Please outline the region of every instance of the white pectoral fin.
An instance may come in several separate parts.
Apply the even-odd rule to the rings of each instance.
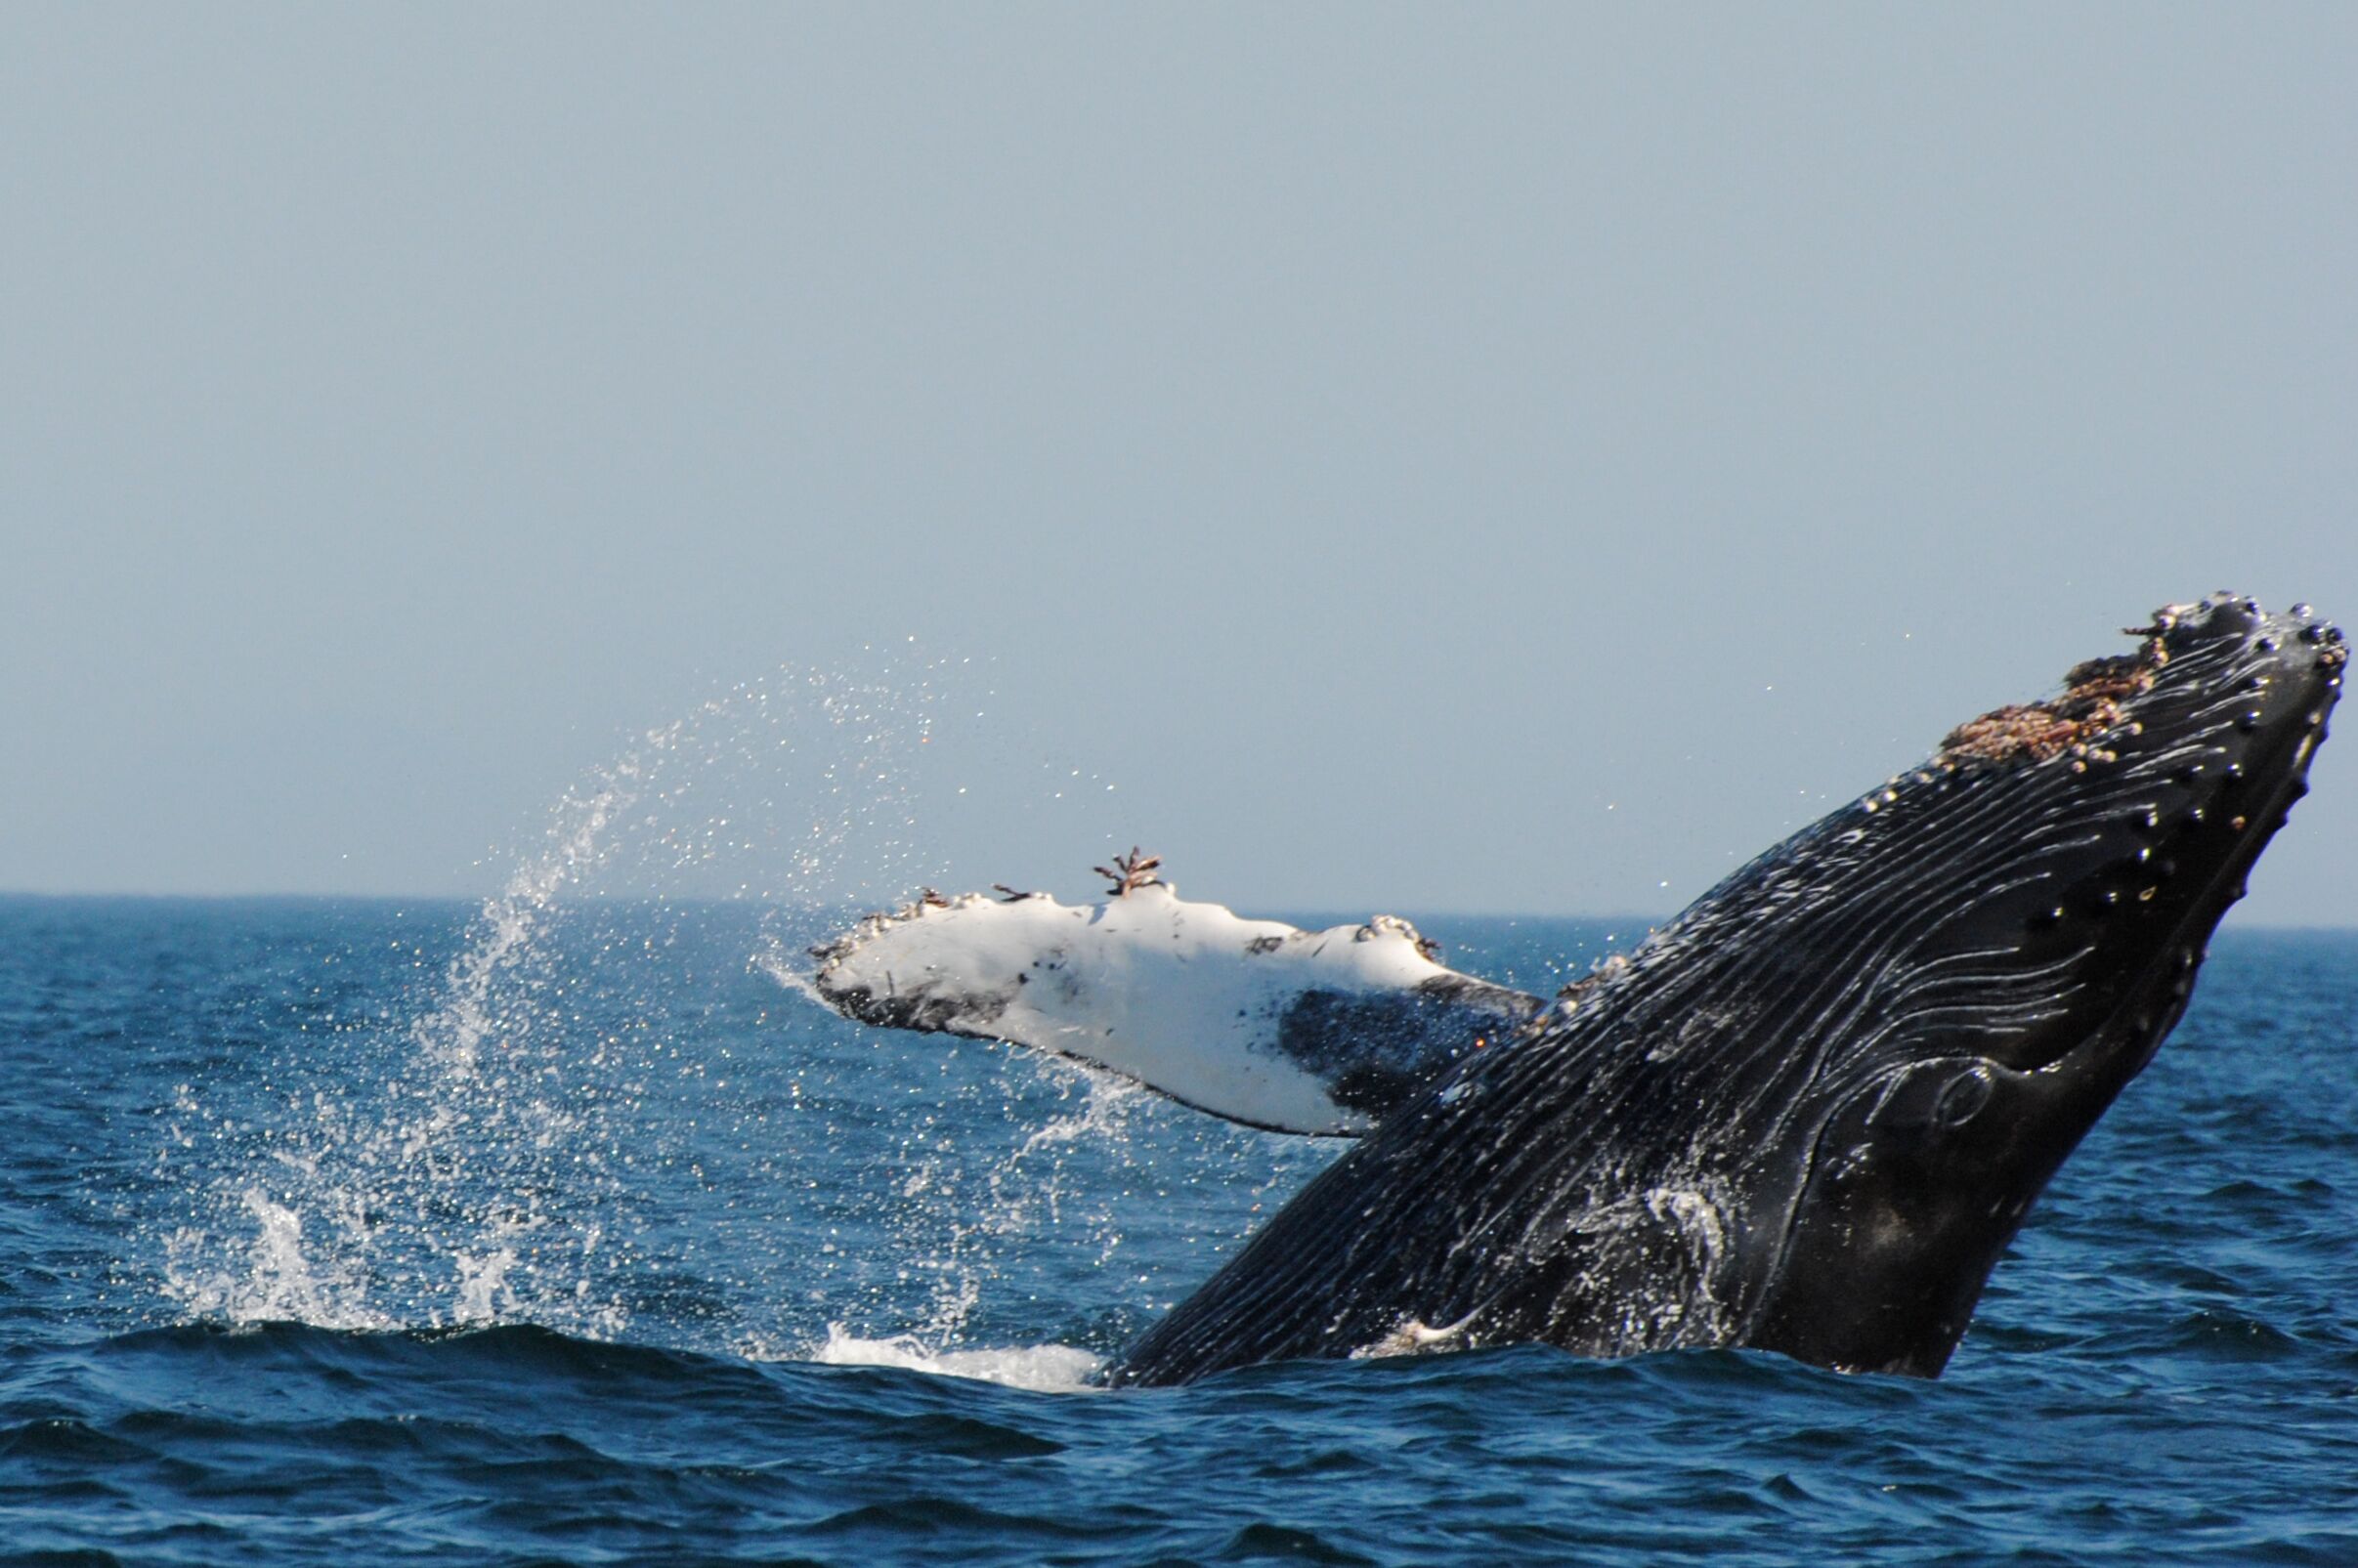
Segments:
[[[1167,884],[1147,883],[1094,906],[1065,906],[1044,895],[928,900],[868,921],[821,950],[811,989],[839,1014],[874,1025],[1010,1041],[1089,1061],[1213,1115],[1270,1129],[1331,1135],[1361,1134],[1468,1051],[1506,1041],[1544,1005],[1538,998],[1454,972],[1433,961],[1413,927],[1390,917],[1309,933],[1279,922],[1244,919],[1221,905],[1182,902]]]

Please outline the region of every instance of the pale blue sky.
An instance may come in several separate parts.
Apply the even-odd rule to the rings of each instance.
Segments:
[[[1071,847],[987,804],[937,822],[978,871],[1077,893],[1109,831],[1170,851],[1188,893],[1261,909],[1664,911],[1790,827],[1921,755],[1957,719],[2036,691],[2155,605],[2226,585],[2358,619],[2358,10],[2342,6],[1626,8],[1147,7],[12,7],[0,12],[0,889],[478,892],[572,780],[729,684],[904,638],[988,667],[996,767],[1066,759],[1121,785]],[[2253,919],[2342,922],[2358,855],[2358,742],[2342,742],[2254,884]]]

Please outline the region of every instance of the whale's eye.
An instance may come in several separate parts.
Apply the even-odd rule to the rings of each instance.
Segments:
[[[1893,1129],[1949,1130],[1967,1124],[1988,1105],[1994,1091],[1989,1063],[1977,1060],[1963,1065],[1952,1059],[1922,1064],[1909,1070],[1888,1088],[1868,1119],[1875,1124]]]
[[[1933,1111],[1933,1122],[1945,1128],[1955,1128],[1971,1121],[1989,1104],[1994,1092],[1994,1086],[1986,1067],[1978,1065],[1951,1079],[1941,1089]]]

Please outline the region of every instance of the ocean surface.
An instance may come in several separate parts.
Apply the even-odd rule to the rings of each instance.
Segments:
[[[1254,1369],[1178,1391],[1096,1391],[1090,1372],[1195,1285],[1339,1146],[1238,1129],[1031,1055],[842,1024],[775,977],[831,920],[753,906],[519,898],[474,906],[359,902],[0,899],[0,1560],[9,1563],[1179,1563],[1675,1562],[2358,1563],[2358,934],[2227,931],[2176,1036],[2062,1171],[2002,1264],[1945,1379],[1833,1376],[1761,1353],[1691,1353],[1598,1364],[1547,1349]],[[1512,984],[1550,989],[1636,931],[1574,921],[1431,919],[1454,963]]]

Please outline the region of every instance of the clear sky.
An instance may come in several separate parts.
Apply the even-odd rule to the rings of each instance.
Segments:
[[[1670,910],[1782,832],[1924,754],[1956,720],[2040,690],[2155,606],[2225,585],[2358,619],[2358,7],[2327,6],[1601,7],[607,7],[7,6],[0,27],[0,889],[477,893],[582,773],[732,684],[906,640],[987,671],[994,768],[1072,764],[1118,784],[1068,848],[986,789],[949,826],[977,874],[1080,893],[1108,833],[1168,851],[1188,893],[1256,908],[1614,911]],[[2358,740],[2342,741],[2255,881],[2250,918],[2344,923],[2358,859]]]

